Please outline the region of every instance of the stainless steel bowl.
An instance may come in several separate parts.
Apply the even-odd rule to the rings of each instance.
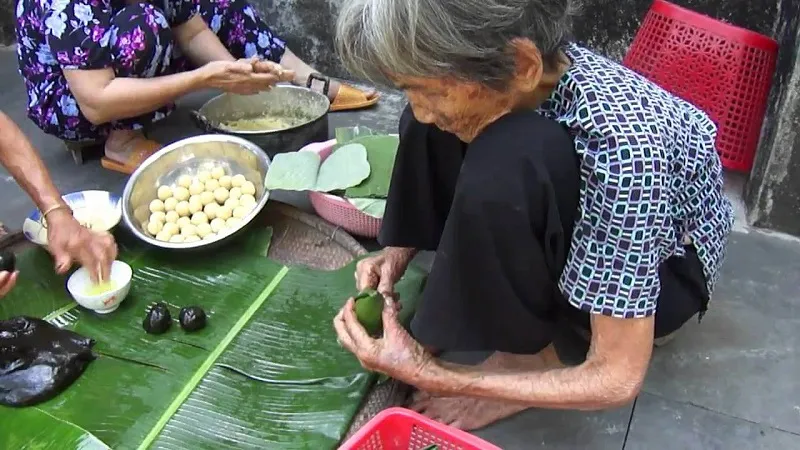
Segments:
[[[218,245],[241,233],[263,208],[268,200],[269,192],[264,188],[265,178],[271,162],[269,156],[260,148],[248,140],[233,136],[212,134],[193,137],[181,140],[165,147],[147,159],[130,177],[125,187],[122,199],[122,214],[124,222],[137,238],[156,247],[175,250],[186,250],[203,248]],[[158,186],[174,184],[181,175],[193,176],[200,171],[208,170],[215,165],[223,166],[228,174],[241,174],[256,187],[256,206],[247,217],[243,218],[239,226],[211,239],[187,243],[174,243],[160,241],[146,231],[146,223],[150,216],[149,203],[157,197]]]

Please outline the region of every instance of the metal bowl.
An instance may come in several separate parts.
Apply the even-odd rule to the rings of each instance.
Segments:
[[[268,200],[269,195],[264,182],[271,161],[264,151],[253,143],[242,138],[225,135],[202,135],[181,140],[165,147],[147,159],[130,177],[125,187],[122,199],[122,214],[124,222],[137,238],[156,247],[174,250],[189,250],[215,246],[240,234],[263,208]],[[213,238],[189,243],[177,243],[160,241],[146,231],[146,223],[150,216],[149,203],[157,197],[158,186],[175,184],[178,178],[183,175],[194,176],[197,172],[209,170],[215,165],[222,166],[228,174],[241,174],[256,187],[256,205],[249,215],[243,218],[238,227],[229,229]]]

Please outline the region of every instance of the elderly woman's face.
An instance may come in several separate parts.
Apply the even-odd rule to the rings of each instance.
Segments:
[[[394,77],[395,85],[406,93],[415,116],[420,122],[432,124],[443,130],[454,134],[465,142],[471,142],[483,128],[512,109],[516,102],[511,92],[498,92],[480,84],[451,79],[433,78]]]

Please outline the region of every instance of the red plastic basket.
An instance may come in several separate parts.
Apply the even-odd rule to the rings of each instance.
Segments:
[[[434,421],[426,417],[407,409],[397,407],[387,409],[377,415],[366,424],[354,435],[341,446],[338,450],[421,450],[433,444],[438,445],[439,450],[501,450],[500,448],[468,433]]]
[[[383,221],[378,218],[365,214],[345,199],[341,197],[323,193],[310,191],[309,198],[312,206],[318,215],[329,222],[340,227],[349,233],[368,238],[377,238]],[[299,151],[314,151],[318,153],[323,161],[330,155],[336,143],[335,139],[326,142],[309,144]]]
[[[730,170],[749,171],[752,167],[759,140],[777,59],[778,43],[773,39],[751,31],[730,25],[662,0],[655,0],[622,63],[674,94],[694,104],[706,112],[718,126],[717,148],[724,166]]]

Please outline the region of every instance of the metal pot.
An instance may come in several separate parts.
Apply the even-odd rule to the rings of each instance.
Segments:
[[[191,114],[198,127],[208,134],[227,134],[247,139],[262,148],[268,155],[273,156],[278,153],[295,151],[310,143],[328,140],[329,133],[328,116],[330,102],[327,96],[329,79],[312,74],[309,78],[308,85],[316,79],[324,83],[323,94],[307,88],[290,85],[277,85],[270,90],[258,94],[245,96],[226,93],[213,98]],[[220,125],[232,120],[256,118],[264,115],[289,119],[291,127],[276,130],[232,131]]]

